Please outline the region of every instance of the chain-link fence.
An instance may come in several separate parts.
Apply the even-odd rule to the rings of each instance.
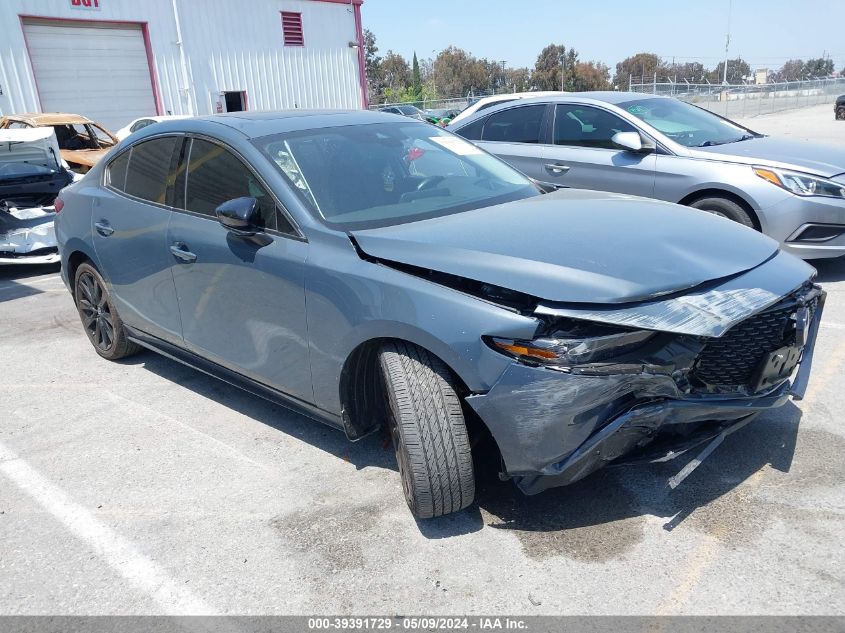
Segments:
[[[423,110],[452,109],[462,110],[471,103],[483,97],[489,96],[494,93],[475,93],[471,95],[460,97],[449,97],[428,99],[428,98],[417,101],[397,103],[392,103],[370,104],[369,109],[374,110],[387,107],[402,105],[413,105]]]
[[[839,78],[776,83],[731,85],[658,82],[631,85],[630,90],[636,92],[672,96],[694,104],[729,118],[746,118],[779,111],[823,104],[833,105],[837,96],[845,93],[845,77]]]

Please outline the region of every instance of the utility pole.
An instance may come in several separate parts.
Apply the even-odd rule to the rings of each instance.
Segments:
[[[725,58],[723,72],[723,84],[727,86],[727,75],[728,59],[728,55],[730,40],[730,28],[732,8],[732,0],[729,0],[728,18],[727,27],[726,41],[725,48]]]
[[[565,46],[562,47],[561,62],[561,92],[564,92],[564,87],[565,69],[566,51]]]

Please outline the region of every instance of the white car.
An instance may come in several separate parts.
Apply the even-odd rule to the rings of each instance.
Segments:
[[[158,122],[168,120],[172,120],[190,118],[188,115],[164,115],[160,116],[151,116],[138,118],[132,121],[127,125],[119,130],[115,134],[118,139],[122,141],[132,133],[152,124]]]
[[[561,93],[554,91],[535,91],[533,92],[524,92],[518,93],[500,94],[482,98],[466,108],[450,121],[449,125],[453,125],[481,110],[507,102],[525,98],[556,95]]]

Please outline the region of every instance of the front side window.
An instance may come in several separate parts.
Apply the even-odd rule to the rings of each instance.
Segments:
[[[674,141],[687,147],[705,147],[733,143],[759,137],[760,135],[702,109],[675,99],[653,97],[634,100],[618,104],[618,106],[650,125]]]
[[[574,104],[560,104],[556,106],[553,138],[556,145],[560,145],[607,149],[618,149],[612,141],[612,137],[619,132],[626,132],[637,131],[634,127],[616,115],[599,108]]]
[[[482,141],[492,141],[516,143],[531,143],[535,144],[540,142],[541,126],[545,110],[545,105],[530,105],[512,108],[490,115],[485,124],[482,135]]]
[[[110,184],[132,196],[158,204],[164,205],[168,203],[169,177],[173,155],[177,145],[182,137],[163,137],[141,142],[133,146],[129,152],[125,152],[110,164]],[[114,164],[125,155],[129,155],[125,181],[125,185],[122,189],[111,178],[115,176],[119,177],[120,165]]]
[[[269,229],[277,229],[275,202],[253,174],[237,157],[221,145],[200,139],[194,139],[190,148],[184,206],[189,211],[213,217],[218,206],[229,200],[242,197],[254,197],[258,202],[262,227]]]
[[[331,127],[263,137],[253,141],[287,180],[303,202],[318,219],[340,230],[348,230],[393,225],[470,210],[537,195],[538,191],[527,178],[501,161],[461,138],[434,126],[408,119],[389,123]]]

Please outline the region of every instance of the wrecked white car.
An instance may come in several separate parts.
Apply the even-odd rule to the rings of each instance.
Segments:
[[[55,209],[54,202],[59,191],[74,179],[73,174],[63,165],[56,137],[52,128],[33,128],[0,130],[0,264],[47,264],[59,262],[54,226]]]

